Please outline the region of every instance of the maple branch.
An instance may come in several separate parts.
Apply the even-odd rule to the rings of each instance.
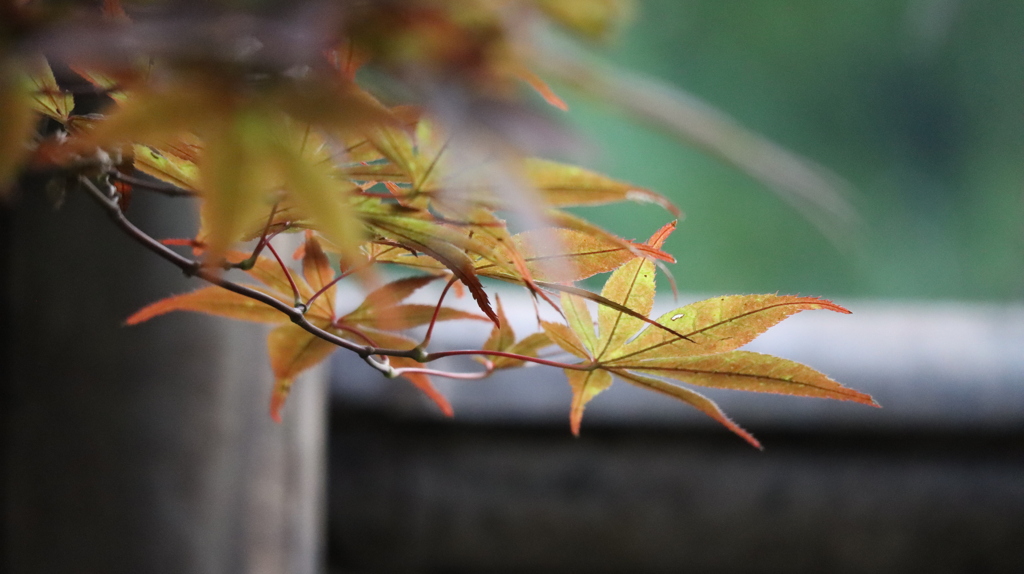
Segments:
[[[421,346],[411,349],[384,349],[371,345],[364,346],[349,341],[312,324],[304,315],[305,306],[300,303],[293,307],[269,295],[224,278],[221,274],[199,262],[180,255],[137,227],[126,217],[115,199],[116,191],[105,193],[90,179],[80,175],[78,180],[91,197],[100,205],[119,228],[135,241],[182,270],[187,276],[200,278],[212,284],[265,304],[284,314],[294,323],[312,335],[355,353],[372,367],[390,378],[406,373],[422,372],[411,368],[397,369],[389,364],[386,357],[390,356],[410,358],[422,363],[428,363],[445,357],[466,355],[503,357],[565,369],[586,371],[596,369],[596,365],[589,363],[570,364],[502,351],[476,350],[455,350],[424,354]],[[449,378],[483,378],[477,373],[448,373],[424,369],[424,374],[436,374],[440,376],[457,375]],[[283,269],[285,265],[268,241],[267,245]],[[383,361],[373,359],[374,355],[385,357]],[[298,291],[292,281],[296,296]]]
[[[312,306],[313,301],[329,289],[352,274],[367,268],[376,261],[376,257],[370,257],[366,264],[355,266],[348,270],[343,272],[328,283],[308,299],[306,303],[307,308]]]
[[[234,267],[243,270],[250,270],[254,266],[263,250],[276,235],[268,236],[272,223],[280,202],[275,202],[268,218],[267,222],[253,251],[248,258],[234,265]],[[308,310],[309,304],[306,305]]]
[[[210,283],[235,293],[263,303],[286,315],[292,322],[315,336],[355,353],[376,369],[388,376],[394,376],[394,370],[390,365],[373,360],[371,354],[408,357],[414,359],[421,356],[422,352],[418,350],[398,350],[380,349],[356,344],[318,327],[307,320],[300,308],[290,306],[280,300],[256,290],[226,279],[215,271],[177,253],[140,229],[127,219],[118,204],[113,193],[105,193],[90,180],[81,175],[78,180],[91,197],[101,206],[117,226],[131,238],[143,246],[182,270],[187,276],[200,278]]]
[[[311,307],[313,302],[320,296],[332,287],[348,276],[352,272],[347,272],[336,277],[325,285],[308,299],[305,304],[307,308]]]
[[[553,361],[525,355],[501,351],[485,350],[452,350],[450,351],[442,351],[427,354],[420,362],[427,363],[439,359],[452,356],[493,356],[509,358],[543,365],[572,370],[589,371],[597,369],[599,365],[592,363],[582,363],[570,364]]]

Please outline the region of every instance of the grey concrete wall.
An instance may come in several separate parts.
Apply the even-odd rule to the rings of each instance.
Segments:
[[[128,329],[120,323],[145,303],[201,286],[121,235],[85,196],[71,196],[62,210],[54,212],[37,196],[28,196],[6,214],[4,288],[4,364],[3,477],[5,553],[2,570],[13,574],[86,573],[315,573],[321,565],[325,394],[322,377],[298,381],[283,425],[275,425],[266,414],[271,382],[263,326],[179,313]],[[137,197],[128,215],[158,237],[191,235],[188,217],[173,216],[186,206],[161,198]]]

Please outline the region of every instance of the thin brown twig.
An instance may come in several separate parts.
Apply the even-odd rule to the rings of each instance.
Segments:
[[[447,283],[442,292],[436,305],[432,315],[431,320],[424,338],[420,345],[421,348],[425,348],[429,343],[441,309],[444,300],[447,294],[458,278],[453,276]]]
[[[301,300],[298,288],[289,270],[278,253],[268,239],[265,243],[266,247],[272,254],[278,263],[288,281],[293,292],[294,299],[297,306],[301,304]],[[303,309],[309,308],[303,304]]]
[[[84,177],[80,177],[79,181],[91,197],[100,205],[119,228],[135,241],[182,270],[186,275],[200,278],[210,283],[265,304],[284,314],[294,323],[313,335],[353,352],[365,359],[374,354],[409,357],[414,358],[423,354],[413,351],[382,349],[358,345],[322,329],[309,322],[298,308],[292,307],[273,297],[256,290],[223,278],[220,274],[202,265],[175,252],[141,230],[126,218],[115,200],[102,192],[93,182]],[[389,366],[384,374],[391,375],[391,370]],[[380,364],[374,361],[372,365],[378,368]]]
[[[577,363],[573,364],[557,362],[524,355],[500,351],[486,350],[453,350],[449,351],[442,351],[427,354],[421,362],[426,363],[439,359],[452,356],[493,356],[502,357],[525,361],[543,365],[566,369],[585,371],[590,371],[598,368],[597,363]]]
[[[212,284],[269,306],[287,316],[292,322],[311,334],[335,345],[355,353],[375,369],[392,378],[399,374],[399,370],[393,367],[386,361],[386,357],[403,357],[426,363],[445,357],[465,355],[488,356],[498,356],[560,368],[578,370],[592,370],[598,367],[591,363],[568,364],[524,355],[499,351],[477,350],[455,350],[425,354],[421,347],[403,350],[360,345],[342,338],[311,323],[305,316],[302,307],[290,306],[283,301],[254,289],[227,279],[219,271],[177,253],[134,225],[124,214],[116,200],[111,194],[104,193],[94,182],[81,175],[78,180],[86,192],[101,206],[117,227],[140,245],[182,270],[187,276],[200,278]],[[373,355],[384,357],[384,361],[374,360]],[[467,373],[465,377],[476,377],[474,373]]]

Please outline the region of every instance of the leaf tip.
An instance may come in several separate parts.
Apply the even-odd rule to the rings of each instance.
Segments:
[[[579,438],[584,407],[585,406],[579,402],[575,401],[570,414],[570,427],[572,434]]]
[[[876,408],[881,408],[881,405],[869,394],[843,387],[843,390],[848,392],[848,398],[835,397],[841,400],[848,400]]]
[[[269,411],[271,418],[274,422],[279,424],[283,422],[282,411],[289,394],[293,380],[288,378],[276,381],[272,395],[270,400]]]
[[[448,400],[444,397],[440,395],[440,400],[435,399],[435,402],[445,417],[450,418],[454,418],[454,412],[453,408]]]
[[[284,399],[278,400],[277,394],[271,399],[270,414],[271,418],[274,423],[281,424],[283,420],[281,413],[281,408],[283,407]]]
[[[845,314],[852,314],[852,311],[842,306],[831,301],[825,300],[823,299],[822,301],[825,307],[830,310],[840,313]]]
[[[146,321],[162,313],[158,309],[155,304],[151,304],[137,311],[124,320],[124,326],[133,326]]]
[[[655,249],[660,249],[669,236],[674,232],[677,226],[679,220],[673,220],[663,226],[650,237],[646,243],[649,246]]]
[[[764,447],[752,434],[741,427],[729,418],[723,414],[719,413],[720,417],[714,417],[731,431],[743,439],[749,444],[760,451],[764,452]]]

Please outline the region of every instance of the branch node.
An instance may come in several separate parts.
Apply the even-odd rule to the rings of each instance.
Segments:
[[[429,358],[429,354],[422,346],[418,346],[412,349],[412,354],[410,358],[420,363],[426,363]]]
[[[364,361],[374,368],[381,372],[386,378],[391,379],[398,377],[399,375],[398,371],[390,365],[390,363],[385,356],[382,360],[377,360],[372,355],[363,356]]]

